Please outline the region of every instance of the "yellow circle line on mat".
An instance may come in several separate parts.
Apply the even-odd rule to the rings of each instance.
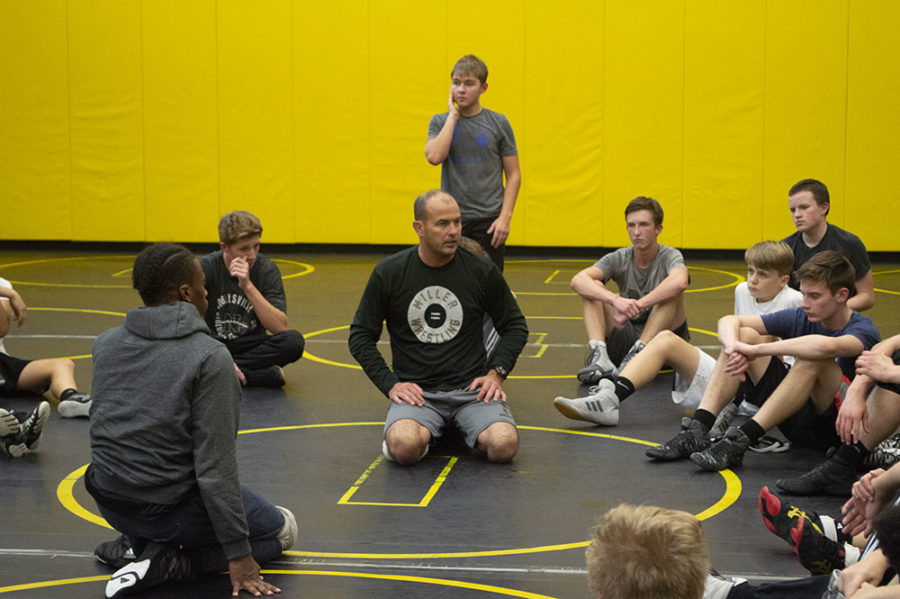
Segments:
[[[308,347],[304,349],[303,358],[308,359],[314,362],[337,367],[358,370],[363,369],[358,365],[340,362],[320,357],[309,352]],[[570,374],[550,375],[510,375],[507,379],[514,380],[560,380],[573,378],[574,375]],[[308,333],[304,333],[304,337],[307,338],[338,331],[349,329],[350,325],[342,325]],[[689,327],[690,331],[717,337],[717,333],[702,329]],[[539,316],[537,317],[527,317],[528,320],[551,319],[564,318],[562,317],[553,317]]]
[[[96,256],[59,257],[16,262],[5,264],[0,264],[0,269],[6,269],[19,266],[24,266],[54,262],[112,259],[126,259],[133,260],[134,256],[111,255]],[[102,289],[132,289],[131,285],[90,284],[74,283],[56,283],[10,280],[11,284],[26,286]],[[315,271],[315,267],[309,264],[293,260],[278,258],[273,258],[272,261],[303,267],[302,271],[282,276],[283,280],[295,278],[309,274]],[[115,278],[120,277],[132,270],[128,268],[109,275]]]
[[[427,559],[481,557],[528,554],[582,548],[588,545],[587,540],[560,544],[518,548],[465,552],[431,553],[397,553],[393,554],[373,553],[319,552],[290,550],[283,553],[294,556],[326,558],[399,559]],[[81,506],[74,497],[73,489],[76,481],[84,475],[88,465],[84,465],[71,473],[62,480],[57,489],[57,496],[61,504],[76,516],[98,525],[111,528],[101,517],[90,512]],[[730,470],[724,470],[719,473],[726,482],[726,490],[722,497],[714,504],[697,515],[697,519],[707,519],[721,512],[735,502],[740,495],[742,486],[739,478]],[[652,446],[657,443],[623,436],[579,430],[573,430],[523,425],[519,425],[518,429],[600,438]],[[383,426],[385,422],[346,422],[344,423],[324,423],[309,425],[299,425],[243,430],[238,434],[246,434],[307,429],[364,426]]]
[[[403,575],[381,574],[358,572],[309,570],[263,569],[261,573],[267,575],[327,576],[406,582],[435,585],[473,590],[526,599],[556,599],[551,596],[491,585],[446,579]],[[0,587],[0,594],[11,592],[93,582],[100,582],[108,580],[110,576],[98,576],[54,580]]]

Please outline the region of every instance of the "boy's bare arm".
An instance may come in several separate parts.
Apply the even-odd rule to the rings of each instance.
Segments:
[[[517,155],[502,157],[502,165],[506,180],[501,212],[488,229],[487,233],[492,235],[491,245],[496,248],[504,244],[509,236],[510,224],[517,197],[521,184],[521,172]]]
[[[448,102],[448,117],[438,135],[430,139],[426,142],[425,151],[426,158],[431,165],[440,165],[446,158],[449,152],[453,134],[456,125],[459,118],[459,110],[453,101],[451,92]]]
[[[872,308],[875,302],[873,275],[871,268],[867,273],[856,282],[856,294],[847,301],[847,305],[853,310],[860,312]]]
[[[271,304],[253,283],[250,279],[249,273],[250,269],[247,261],[242,258],[234,258],[228,266],[230,275],[237,278],[238,285],[252,305],[257,316],[264,327],[274,335],[287,330],[287,317],[285,313]]]
[[[786,339],[750,346],[748,351],[740,350],[751,358],[764,355],[776,356],[788,355],[807,360],[819,360],[840,357],[851,357],[858,356],[864,349],[863,342],[853,335],[843,335],[835,337],[813,334],[790,339]]]
[[[2,322],[0,322],[0,337],[5,336],[8,331],[11,321],[15,321],[19,327],[25,322],[27,307],[24,301],[15,289],[5,287],[0,287],[0,297],[9,300],[0,302],[0,305],[3,309],[0,315],[0,321],[5,321],[5,330]]]
[[[673,268],[664,280],[659,283],[656,287],[644,296],[637,300],[640,309],[644,310],[678,295],[686,290],[688,285],[688,271],[684,268]]]

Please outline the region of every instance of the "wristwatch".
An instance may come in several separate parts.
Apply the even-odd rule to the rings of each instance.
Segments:
[[[502,366],[496,365],[491,368],[494,370],[500,375],[502,379],[506,379],[509,373],[509,371],[505,368]]]

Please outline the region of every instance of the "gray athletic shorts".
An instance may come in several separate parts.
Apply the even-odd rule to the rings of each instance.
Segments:
[[[483,402],[477,400],[478,391],[470,391],[466,389],[458,389],[453,391],[435,392],[424,391],[425,405],[421,407],[391,402],[385,421],[385,434],[392,424],[403,419],[411,419],[428,429],[434,442],[440,437],[447,426],[451,424],[464,433],[467,445],[474,448],[479,434],[490,425],[497,422],[504,422],[516,425],[506,401]]]

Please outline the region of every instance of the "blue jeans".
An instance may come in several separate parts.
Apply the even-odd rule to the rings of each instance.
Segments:
[[[191,561],[192,573],[197,575],[228,570],[228,561],[221,545],[216,539],[214,529],[199,493],[195,493],[184,503],[174,506],[147,504],[139,516],[128,510],[115,510],[104,505],[95,497],[101,514],[111,526],[128,537],[139,552],[144,540],[170,545],[181,545]],[[241,486],[243,504],[248,526],[252,557],[259,563],[267,562],[282,554],[281,545],[276,536],[284,525],[284,516],[277,508],[260,495],[251,489]]]

